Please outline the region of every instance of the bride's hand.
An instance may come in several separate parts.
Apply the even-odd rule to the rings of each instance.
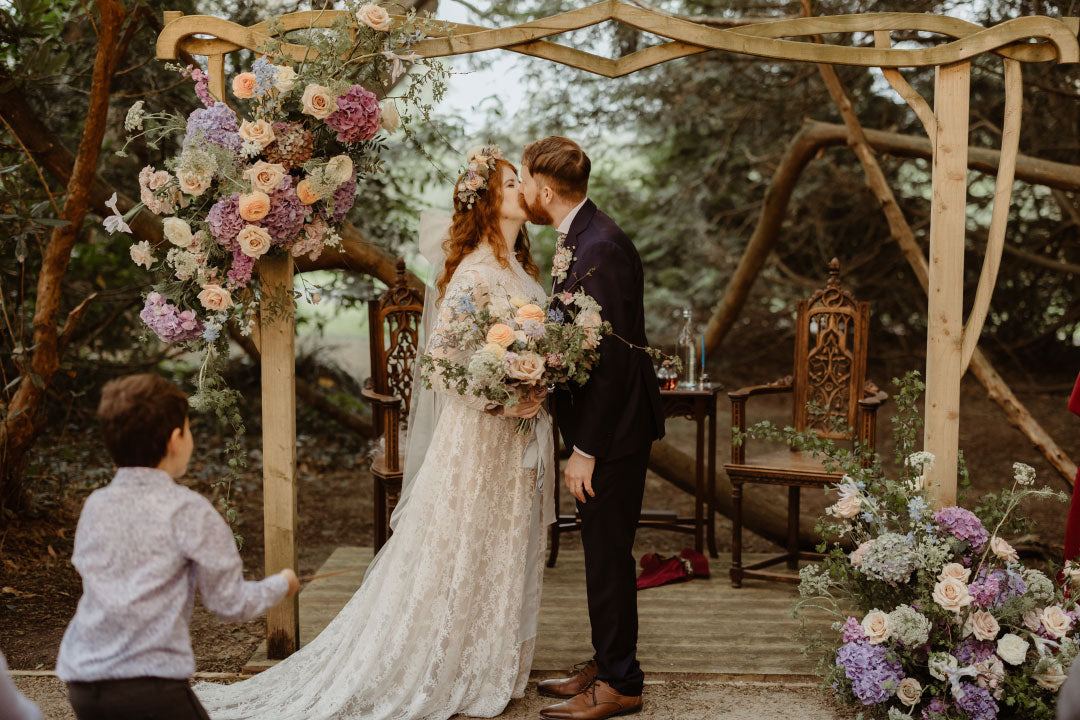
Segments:
[[[538,399],[534,399],[530,396],[511,407],[504,407],[502,412],[504,416],[530,419],[534,417],[539,413],[543,406],[543,398]]]

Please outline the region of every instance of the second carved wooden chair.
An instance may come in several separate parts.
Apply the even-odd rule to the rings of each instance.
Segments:
[[[876,411],[889,397],[865,378],[870,304],[858,301],[839,285],[840,263],[834,258],[829,264],[829,277],[826,287],[798,304],[793,374],[769,384],[750,386],[728,393],[732,403],[732,434],[746,427],[746,401],[753,396],[791,392],[793,398],[793,426],[799,431],[813,430],[821,437],[861,442],[874,450],[876,430]],[[804,487],[821,488],[840,480],[841,474],[826,472],[820,461],[793,448],[748,454],[746,443],[732,444],[732,461],[723,467],[732,482],[733,532],[731,583],[738,588],[746,577],[798,583],[798,575],[764,570],[773,565],[785,562],[789,571],[796,571],[800,560],[819,559],[819,554],[799,551],[800,490]],[[753,484],[788,486],[788,504],[786,553],[743,567],[742,562],[742,512],[743,484]],[[842,420],[845,427],[854,428],[854,435],[836,431],[836,419]],[[812,402],[821,412],[807,411]]]
[[[371,377],[367,380],[361,394],[372,406],[376,434],[381,440],[381,446],[374,453],[371,467],[374,495],[374,551],[378,551],[390,536],[389,519],[400,497],[404,464],[400,435],[408,419],[413,387],[413,366],[419,347],[423,300],[422,294],[408,285],[404,259],[397,260],[397,275],[394,284],[377,298],[369,302],[369,321]]]

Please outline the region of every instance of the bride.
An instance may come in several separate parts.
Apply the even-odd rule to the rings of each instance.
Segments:
[[[523,696],[532,661],[543,569],[543,531],[554,515],[551,424],[539,397],[527,397],[514,407],[490,408],[482,398],[460,395],[432,376],[432,391],[415,390],[401,503],[392,518],[393,535],[377,555],[355,595],[314,641],[263,673],[234,685],[199,684],[193,689],[214,720],[241,718],[314,720],[326,718],[441,720],[459,713],[483,718],[499,715],[511,699]],[[462,360],[466,351],[454,346],[454,327],[469,309],[491,304],[504,311],[513,302],[544,300],[519,204],[517,170],[492,147],[470,151],[470,168],[455,184],[453,221],[438,232],[445,259],[435,287],[428,288],[425,324],[435,318],[425,349],[433,356]],[[516,432],[516,418],[537,417],[530,437]],[[422,245],[439,248],[426,227],[421,234]]]

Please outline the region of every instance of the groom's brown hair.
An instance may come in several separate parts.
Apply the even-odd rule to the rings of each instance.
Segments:
[[[558,136],[551,136],[528,144],[523,151],[523,164],[531,175],[541,177],[561,196],[568,200],[579,202],[584,199],[587,193],[591,164],[590,159],[577,143],[567,138]]]

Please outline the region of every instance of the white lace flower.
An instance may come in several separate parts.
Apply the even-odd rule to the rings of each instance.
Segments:
[[[1036,473],[1034,468],[1024,463],[1016,462],[1013,464],[1014,478],[1018,484],[1025,486],[1029,486],[1034,484]]]

